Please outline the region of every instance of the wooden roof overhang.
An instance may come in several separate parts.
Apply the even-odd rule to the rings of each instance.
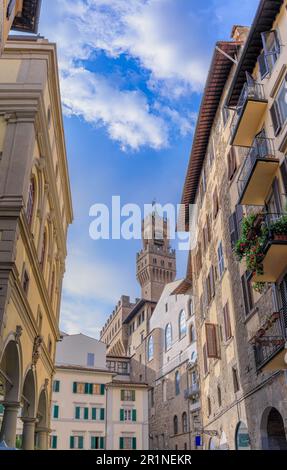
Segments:
[[[186,176],[182,198],[182,203],[185,208],[185,224],[186,230],[189,230],[189,205],[194,204],[203,164],[207,150],[211,131],[214,120],[222,95],[223,91],[231,69],[234,63],[221,52],[215,49],[203,95],[193,141],[191,153]],[[220,41],[215,45],[231,57],[235,56],[241,43],[234,41]]]

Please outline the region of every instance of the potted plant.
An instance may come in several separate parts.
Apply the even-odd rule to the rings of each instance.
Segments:
[[[285,214],[275,221],[271,223],[270,228],[272,235],[274,240],[278,240],[287,241],[287,214]]]

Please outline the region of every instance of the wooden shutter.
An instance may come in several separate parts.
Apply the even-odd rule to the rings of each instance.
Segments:
[[[79,448],[80,450],[83,449],[84,445],[84,440],[83,436],[79,436],[78,439],[79,444]]]
[[[100,418],[102,421],[105,420],[105,409],[103,408],[101,408],[100,413]]]
[[[233,177],[236,171],[237,167],[236,158],[236,154],[235,149],[232,145],[228,154],[228,178],[230,181]]]
[[[80,407],[76,407],[75,414],[75,419],[80,419]]]
[[[121,401],[125,401],[125,391],[123,390],[121,390]]]
[[[206,344],[204,344],[203,349],[203,355],[204,371],[205,376],[208,372],[208,361],[207,352],[207,348]]]
[[[213,265],[211,268],[210,274],[210,278],[211,294],[212,299],[215,295],[215,270]]]
[[[59,407],[58,405],[54,405],[54,418],[57,419],[59,418]]]
[[[132,411],[132,421],[135,422],[137,421],[137,412],[134,408]]]
[[[120,409],[120,421],[124,421],[124,409]]]
[[[230,320],[229,307],[228,302],[224,307],[223,311],[224,321],[225,340],[225,341],[229,340],[232,336],[231,325]]]
[[[96,441],[97,438],[94,436],[92,436],[91,439],[91,449],[94,450],[97,448]]]
[[[124,448],[124,439],[125,438],[121,437],[119,439],[119,447],[122,451]]]
[[[217,335],[217,328],[215,324],[210,323],[206,323],[205,325],[206,333],[207,356],[210,358],[218,358],[218,354]]]
[[[100,449],[104,449],[104,437],[100,437]]]
[[[71,436],[70,439],[70,449],[74,449],[74,436]]]
[[[132,449],[135,450],[137,449],[137,440],[135,436],[133,439],[132,437]]]
[[[77,382],[74,382],[73,385],[73,393],[77,393]]]
[[[87,394],[91,393],[90,389],[91,391],[91,389],[90,385],[92,384],[86,383],[85,384],[84,393]]]
[[[89,408],[84,408],[84,419],[87,420],[89,419]]]
[[[101,395],[105,395],[105,385],[103,384],[102,383],[100,387],[101,391]]]
[[[236,207],[236,212],[235,210],[236,216],[236,225],[237,237],[236,241],[240,238],[242,231],[242,223],[244,214],[243,213],[243,209],[242,205],[238,204]]]
[[[286,157],[284,157],[284,159],[281,166],[280,165],[280,170],[283,184],[285,193],[287,196],[287,166]]]
[[[92,408],[92,420],[96,420],[96,408]]]
[[[273,125],[274,133],[274,134],[276,137],[279,133],[281,129],[281,127],[280,116],[277,102],[275,101],[272,106],[270,110],[271,117]]]
[[[136,399],[136,393],[134,389],[132,392],[132,401],[135,401]]]

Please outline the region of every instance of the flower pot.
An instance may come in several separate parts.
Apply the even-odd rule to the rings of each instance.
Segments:
[[[274,240],[277,241],[287,241],[287,234],[276,234],[275,232],[274,236]]]

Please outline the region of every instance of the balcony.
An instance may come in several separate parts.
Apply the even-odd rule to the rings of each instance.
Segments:
[[[261,215],[261,221],[259,231],[256,236],[260,241],[260,249],[262,261],[262,266],[261,273],[254,273],[252,280],[253,282],[272,283],[276,282],[286,269],[287,267],[287,214],[281,214],[270,213]]]
[[[279,166],[279,159],[275,157],[275,155],[273,139],[269,139],[265,137],[256,137],[248,153],[239,176],[238,181],[239,204],[246,205],[263,206]]]
[[[198,397],[199,397],[200,392],[199,383],[195,383],[190,387],[185,390],[184,391],[184,398],[187,399],[194,399]]]
[[[267,108],[267,100],[265,99],[263,86],[261,84],[254,82],[250,83],[246,82],[241,93],[233,119],[231,127],[231,145],[247,147],[251,147],[255,136],[258,132],[264,114]]]
[[[286,309],[282,309],[281,311],[273,313],[270,317],[258,332],[254,340],[254,346],[255,358],[257,370],[271,371],[287,369],[287,313]]]

